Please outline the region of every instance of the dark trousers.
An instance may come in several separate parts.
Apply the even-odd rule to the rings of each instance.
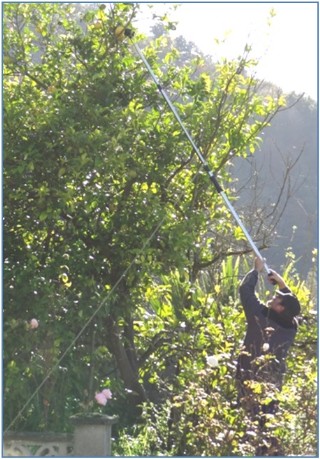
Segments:
[[[279,403],[277,400],[272,400],[267,403],[259,403],[256,399],[256,395],[252,391],[246,384],[246,380],[242,380],[238,379],[238,385],[237,383],[238,393],[238,405],[242,406],[246,411],[250,413],[253,420],[256,420],[258,417],[260,427],[264,426],[267,420],[267,416],[266,415],[270,414],[275,415],[278,409]]]
[[[270,414],[274,415],[277,411],[279,406],[279,402],[277,400],[273,400],[266,404],[261,404],[260,407],[261,417],[260,415],[259,423],[260,427],[264,427],[265,424],[267,420],[267,416],[264,415]]]
[[[258,422],[261,435],[261,444],[256,447],[256,456],[282,456],[283,452],[280,444],[277,438],[273,436],[271,432],[270,433],[265,425],[268,419],[268,415],[275,415],[279,406],[278,400],[272,400],[267,403],[259,403],[255,394],[246,386],[245,381],[238,381],[238,405],[243,407],[250,415],[251,419]]]

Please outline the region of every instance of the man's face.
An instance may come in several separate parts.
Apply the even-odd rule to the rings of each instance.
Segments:
[[[271,309],[280,314],[284,311],[285,308],[284,307],[281,303],[281,297],[277,295],[274,295],[272,299],[267,302],[267,306]]]

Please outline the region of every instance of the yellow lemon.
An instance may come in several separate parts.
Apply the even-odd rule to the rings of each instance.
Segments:
[[[117,26],[115,30],[115,34],[118,40],[123,40],[125,37],[125,30],[123,26]]]
[[[101,21],[98,21],[94,23],[93,26],[95,29],[101,29],[103,25]]]

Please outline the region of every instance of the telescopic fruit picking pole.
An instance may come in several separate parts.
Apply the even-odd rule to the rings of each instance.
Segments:
[[[204,168],[208,174],[218,193],[220,194],[228,208],[243,232],[254,252],[264,263],[264,267],[267,273],[271,274],[269,269],[261,254],[249,234],[229,200],[225,193],[219,184],[214,174],[198,148],[195,144],[192,138],[180,119],[180,117],[171,101],[159,82],[148,62],[135,42],[132,40],[131,41],[136,51],[150,74],[161,94],[165,100],[192,146],[195,152],[202,163]],[[126,37],[133,38],[134,33],[129,29],[125,29],[124,34]]]

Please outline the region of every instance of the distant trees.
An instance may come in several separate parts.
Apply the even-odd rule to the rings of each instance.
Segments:
[[[94,393],[107,385],[115,395],[105,409],[121,414],[121,427],[128,426],[149,405],[158,410],[166,406],[175,430],[182,415],[176,398],[193,381],[203,381],[195,376],[204,369],[206,355],[218,350],[229,358],[223,373],[230,381],[233,357],[241,331],[235,325],[240,316],[228,299],[237,292],[234,278],[227,297],[221,267],[232,254],[240,255],[248,251],[243,237],[217,195],[174,119],[129,43],[117,39],[114,32],[117,25],[130,26],[138,6],[117,3],[79,10],[69,3],[7,3],[4,8],[4,300],[5,304],[4,323],[5,427],[21,430],[69,430],[69,415],[80,411],[100,409],[94,404]],[[250,74],[251,61],[246,50],[239,60],[218,64],[214,76],[201,71],[203,63],[199,57],[181,68],[175,66],[179,53],[174,47],[167,49],[167,39],[163,36],[149,43],[144,51],[155,72],[173,96],[181,117],[221,182],[227,187],[233,200],[233,180],[226,167],[231,159],[253,153],[260,143],[259,134],[284,104],[284,98],[259,94],[259,84]],[[157,444],[155,451],[164,449],[189,453],[184,439],[178,449],[176,437],[169,435],[167,445]],[[233,389],[224,385],[221,389],[231,403]],[[27,323],[35,317],[40,327],[33,329]],[[164,49],[166,54],[160,63],[157,57]]]
[[[279,197],[278,190],[283,189],[278,208],[274,213],[274,221],[265,220],[270,230],[276,222],[274,237],[267,254],[268,259],[276,266],[280,266],[285,260],[286,248],[291,246],[297,257],[297,268],[302,277],[306,277],[312,266],[312,251],[315,246],[316,237],[317,205],[317,180],[316,111],[315,102],[310,99],[292,94],[287,96],[287,107],[279,111],[269,127],[263,131],[263,142],[252,158],[247,161],[236,160],[233,174],[238,180],[238,189],[242,197],[241,202],[245,209],[257,207],[256,200],[262,209],[266,209],[265,215],[271,211],[270,204],[277,202]]]

